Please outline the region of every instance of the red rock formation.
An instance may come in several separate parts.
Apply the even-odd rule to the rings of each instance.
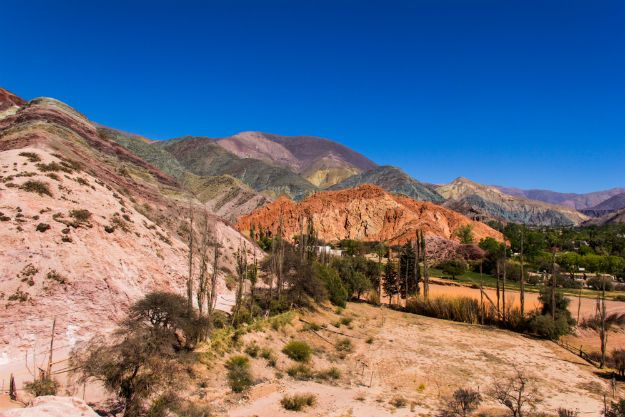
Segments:
[[[422,229],[427,236],[457,241],[455,234],[460,227],[472,225],[475,241],[490,236],[502,242],[502,234],[482,223],[471,220],[463,215],[433,203],[416,201],[406,197],[393,195],[376,186],[367,184],[352,189],[322,192],[309,197],[298,203],[292,201],[284,197],[239,219],[237,227],[244,234],[248,233],[252,224],[258,229],[263,228],[276,234],[282,212],[286,238],[290,239],[300,232],[299,218],[312,218],[319,238],[329,242],[335,242],[344,239],[356,239],[366,241],[384,241],[390,244],[401,244],[413,239],[417,230]]]

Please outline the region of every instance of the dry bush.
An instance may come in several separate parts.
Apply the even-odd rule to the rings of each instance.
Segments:
[[[281,403],[282,407],[287,410],[294,411],[300,411],[304,408],[314,406],[316,402],[316,395],[308,393],[306,394],[295,394],[290,396],[288,395],[282,398]]]

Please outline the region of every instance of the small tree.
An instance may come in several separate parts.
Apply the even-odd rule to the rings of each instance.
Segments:
[[[613,351],[611,359],[612,363],[612,365],[618,372],[621,377],[625,377],[625,349],[618,349]]]
[[[602,413],[604,417],[625,417],[625,399],[622,399],[617,402],[612,402],[609,408],[606,408]]]
[[[518,369],[515,369],[515,373],[506,379],[501,379],[495,382],[490,392],[490,396],[496,401],[508,409],[512,417],[524,417],[527,408],[534,410],[540,401],[537,390],[528,376]]]
[[[178,295],[158,292],[149,294],[131,307],[129,315],[115,332],[110,340],[97,336],[80,349],[73,352],[70,361],[71,367],[79,373],[81,383],[93,378],[102,382],[105,388],[115,393],[124,401],[125,406],[124,417],[141,416],[145,412],[147,401],[171,391],[174,383],[179,384],[186,379],[182,360],[189,355],[180,355],[191,349],[203,324],[191,310],[191,317],[187,309],[187,298]]]
[[[444,273],[450,275],[454,279],[459,275],[461,275],[466,272],[467,268],[467,263],[462,259],[454,259],[443,262],[440,266]]]
[[[383,288],[385,293],[389,298],[389,303],[392,304],[392,300],[394,295],[398,294],[399,290],[397,272],[394,264],[389,258],[384,270],[384,281]]]
[[[455,232],[456,238],[457,236],[460,241],[460,243],[464,245],[472,244],[474,242],[473,227],[470,223],[466,225],[461,227]]]

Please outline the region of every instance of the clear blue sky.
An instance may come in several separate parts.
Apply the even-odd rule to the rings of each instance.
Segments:
[[[61,99],[100,123],[157,139],[186,135],[225,136],[248,129],[289,135],[304,134],[329,137],[357,150],[381,164],[396,164],[420,180],[441,183],[461,175],[485,183],[580,192],[625,185],[625,2],[621,0],[469,0],[357,1],[326,0],[252,1],[23,1],[5,1],[2,6],[0,85],[28,99],[45,95]]]

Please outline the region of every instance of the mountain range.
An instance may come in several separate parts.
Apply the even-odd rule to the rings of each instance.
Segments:
[[[312,218],[320,238],[330,242],[345,239],[380,240],[400,244],[413,238],[418,228],[425,231],[431,254],[441,258],[456,252],[458,228],[471,226],[476,240],[486,237],[502,240],[501,234],[480,221],[490,219],[541,225],[572,225],[589,221],[587,216],[566,205],[558,205],[518,195],[505,194],[499,187],[482,185],[461,177],[443,186],[418,181],[397,167],[380,166],[349,148],[326,139],[307,136],[288,137],[248,131],[225,138],[187,137],[158,141],[97,124],[70,106],[52,98],[37,98],[27,102],[0,87],[0,237],[4,250],[0,252],[0,321],[6,324],[0,330],[0,340],[18,340],[36,344],[39,336],[47,340],[50,315],[57,315],[60,328],[70,329],[78,340],[112,325],[129,304],[153,289],[183,291],[189,266],[189,235],[207,229],[210,243],[223,249],[217,272],[208,264],[208,272],[217,274],[221,308],[228,309],[226,277],[235,273],[235,252],[247,247],[249,259],[263,260],[263,253],[249,238],[251,225],[273,231],[281,215],[289,238],[299,232],[301,218]],[[587,198],[586,210],[614,210],[603,217],[590,220],[591,225],[625,221],[622,196],[613,189]],[[6,355],[14,355],[12,344]],[[68,311],[68,304],[80,311]]]

